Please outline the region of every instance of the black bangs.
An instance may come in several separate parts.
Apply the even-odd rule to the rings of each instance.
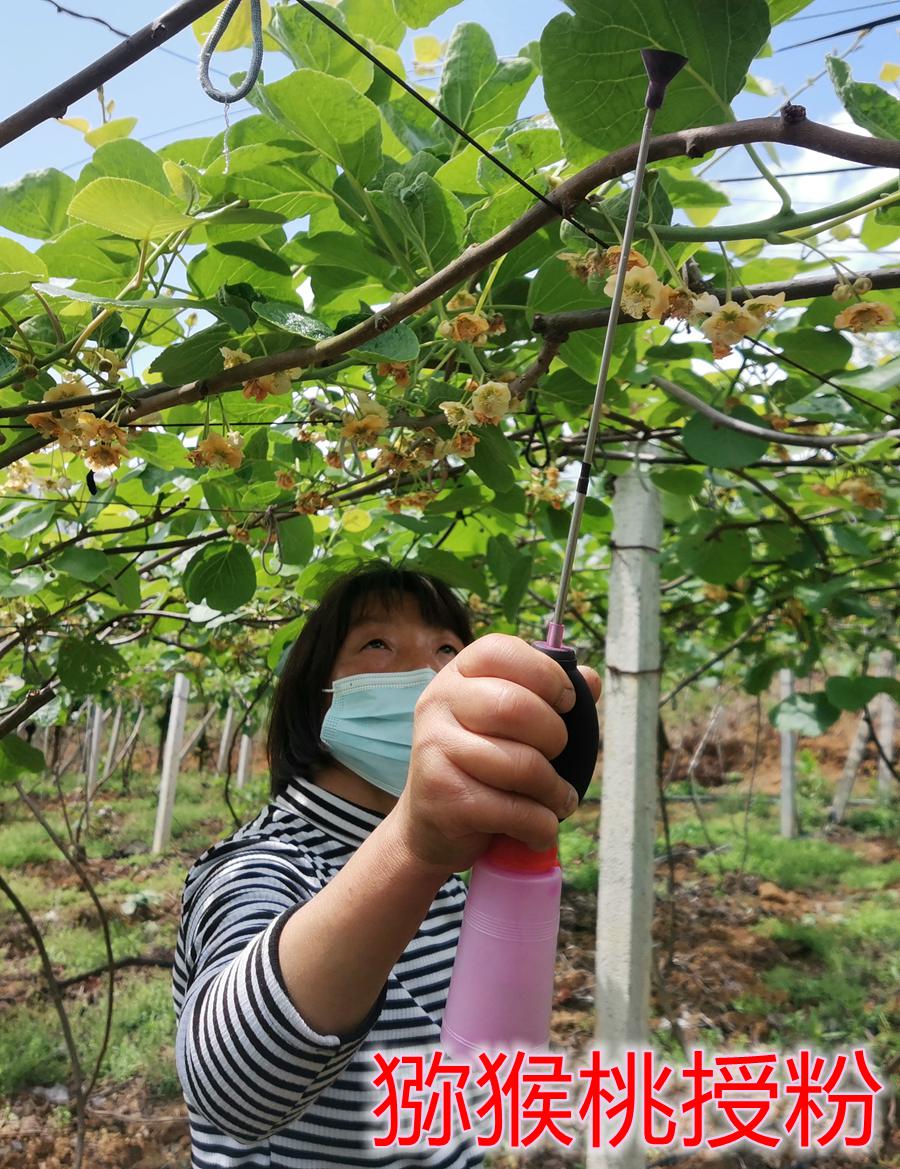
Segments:
[[[291,778],[299,776],[313,780],[318,769],[335,761],[320,742],[319,734],[324,713],[324,689],[328,684],[332,668],[351,626],[376,608],[391,610],[399,607],[406,596],[414,597],[425,624],[454,632],[465,645],[474,640],[468,609],[444,582],[431,575],[381,564],[362,566],[334,580],[309,618],[285,661],[274,695],[267,741],[272,797],[280,795]]]

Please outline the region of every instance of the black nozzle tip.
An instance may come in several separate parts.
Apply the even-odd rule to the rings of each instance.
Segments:
[[[688,59],[678,53],[655,49],[641,49],[641,55],[649,80],[649,84],[645,101],[645,106],[650,109],[658,109],[662,106],[668,84],[687,63]]]

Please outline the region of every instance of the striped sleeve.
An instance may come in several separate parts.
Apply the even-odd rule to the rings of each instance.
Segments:
[[[255,855],[233,859],[218,869],[183,918],[180,945],[187,967],[186,986],[179,1015],[176,1049],[178,1071],[187,1103],[220,1131],[247,1145],[262,1140],[301,1116],[318,1095],[336,1079],[356,1053],[384,1007],[387,983],[366,1019],[350,1035],[320,1035],[306,1024],[287,993],[278,958],[278,941],[282,928],[299,906],[315,894],[291,860],[278,855]]]

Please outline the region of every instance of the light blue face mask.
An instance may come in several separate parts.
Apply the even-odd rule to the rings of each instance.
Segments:
[[[321,731],[321,740],[335,758],[356,773],[389,794],[399,796],[406,784],[411,752],[415,704],[427,685],[436,675],[436,671],[428,667],[412,671],[359,674],[336,679],[332,688],[323,692],[333,694],[332,703],[324,718]]]

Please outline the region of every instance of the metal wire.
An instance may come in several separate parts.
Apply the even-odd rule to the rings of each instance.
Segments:
[[[256,84],[260,74],[263,57],[263,36],[261,0],[249,0],[252,38],[252,56],[244,81],[233,91],[229,93],[216,89],[210,78],[211,58],[231,21],[237,13],[243,0],[229,0],[201,49],[199,69],[199,78],[201,86],[208,97],[227,106],[245,98]]]

